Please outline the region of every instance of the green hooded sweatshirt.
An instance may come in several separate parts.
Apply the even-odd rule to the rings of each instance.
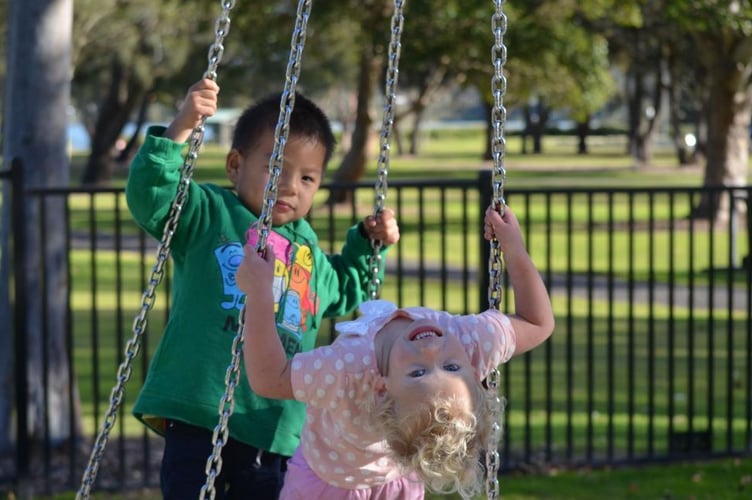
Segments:
[[[237,331],[237,321],[245,296],[236,286],[235,272],[243,256],[243,246],[247,238],[254,242],[258,218],[244,206],[232,191],[214,185],[192,182],[171,245],[174,273],[169,318],[133,411],[135,416],[161,434],[165,419],[173,419],[211,430],[217,425],[219,403],[225,391],[225,373],[231,362],[232,343]],[[278,332],[288,356],[313,349],[323,317],[336,317],[350,313],[368,296],[367,285],[371,277],[368,263],[373,251],[370,242],[356,226],[349,229],[341,255],[327,255],[319,248],[317,236],[307,221],[300,220],[273,228],[268,240],[277,257],[274,285]],[[160,137],[164,129],[152,128],[131,165],[126,190],[128,206],[136,222],[155,238],[161,238],[180,179],[185,145]],[[234,410],[229,422],[230,436],[243,443],[290,457],[298,445],[305,414],[304,405],[296,401],[267,399],[256,395],[250,388],[241,362],[240,382],[234,393]],[[244,328],[254,328],[252,321]]]

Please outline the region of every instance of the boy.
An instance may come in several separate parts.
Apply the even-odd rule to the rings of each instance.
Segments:
[[[225,372],[230,360],[231,346],[244,296],[235,283],[235,272],[242,258],[246,235],[254,243],[279,111],[279,95],[260,102],[245,111],[236,124],[232,147],[226,158],[226,171],[235,191],[192,182],[171,247],[174,264],[174,282],[171,315],[134,408],[134,415],[166,438],[161,474],[162,495],[166,500],[196,498],[206,481],[205,464],[212,450],[212,431],[218,420],[217,409],[225,388]],[[273,230],[268,239],[280,255],[275,267],[274,293],[277,330],[288,356],[313,349],[322,317],[346,315],[366,299],[370,275],[371,237],[391,246],[399,240],[399,229],[390,209],[350,229],[341,255],[326,256],[318,246],[316,234],[305,220],[336,144],[327,118],[315,104],[298,94],[290,120],[290,131],[272,217]],[[244,381],[236,388],[234,412],[229,424],[230,438],[222,450],[222,472],[215,482],[218,499],[274,499],[281,488],[286,460],[297,447],[306,408],[301,403],[266,399],[256,395]],[[185,142],[202,117],[215,114],[219,87],[211,78],[194,83],[174,120],[166,129],[153,127],[132,163],[126,191],[129,208],[137,223],[155,237],[161,237],[180,178]]]

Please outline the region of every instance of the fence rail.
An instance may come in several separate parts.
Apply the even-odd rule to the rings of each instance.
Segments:
[[[620,464],[751,454],[752,446],[752,267],[743,264],[750,250],[746,200],[752,187],[732,188],[658,188],[509,190],[505,197],[520,218],[529,250],[551,293],[558,326],[549,342],[502,367],[502,391],[508,402],[502,451],[503,468]],[[71,408],[66,418],[72,422],[80,415],[80,428],[70,422],[71,436],[59,443],[45,429],[53,408],[36,409],[45,417],[27,423],[25,369],[16,372],[16,452],[0,458],[0,489],[31,477],[40,492],[76,488],[115,380],[115,373],[157,246],[131,222],[121,189],[13,190],[13,221],[23,221],[24,204],[36,206],[43,217],[47,199],[63,200],[66,224],[64,228],[38,227],[40,240],[53,229],[63,231],[69,272],[66,341],[71,380],[76,382],[81,407]],[[463,314],[487,308],[488,244],[482,238],[481,217],[490,200],[489,173],[483,171],[475,181],[391,181],[387,204],[396,211],[403,238],[390,252],[381,296],[403,305],[421,304]],[[98,487],[117,489],[157,486],[161,439],[145,431],[129,414],[169,310],[170,280],[168,272],[153,308],[141,358],[135,367],[120,417],[99,472]],[[310,219],[325,249],[337,251],[347,228],[372,210],[373,186],[359,183],[346,188],[352,195],[346,204],[326,205],[330,186],[323,187]],[[14,224],[14,319],[18,366],[25,366],[24,347],[34,334],[25,330],[25,305],[41,299],[24,285],[24,223]],[[725,207],[726,217],[715,221],[694,217],[698,208],[715,204]],[[511,311],[514,298],[505,282],[502,309]],[[334,328],[327,322],[321,341],[331,340]]]

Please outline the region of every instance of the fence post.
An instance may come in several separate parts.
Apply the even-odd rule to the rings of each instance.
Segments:
[[[479,311],[483,311],[489,308],[489,301],[488,292],[490,284],[490,280],[489,273],[487,272],[490,255],[490,246],[488,241],[484,237],[483,233],[485,213],[486,209],[490,206],[493,200],[492,181],[492,174],[491,170],[480,170],[478,176],[479,206],[479,218],[481,230],[480,235],[480,259],[478,271],[479,279]]]
[[[30,448],[28,432],[28,351],[26,330],[27,326],[27,318],[26,253],[25,180],[22,160],[15,158],[11,162],[11,208],[12,226],[14,301],[13,309],[14,321],[15,380],[16,418],[16,453],[17,483],[23,492],[23,485],[27,483],[30,465]]]

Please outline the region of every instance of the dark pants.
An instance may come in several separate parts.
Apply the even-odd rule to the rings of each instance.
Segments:
[[[222,450],[222,468],[214,483],[217,500],[276,500],[282,487],[288,457],[260,450],[230,438]],[[211,431],[176,421],[168,420],[165,433],[165,446],[160,475],[162,493],[164,500],[175,500],[198,499],[202,488],[206,483],[206,464],[213,448]]]

